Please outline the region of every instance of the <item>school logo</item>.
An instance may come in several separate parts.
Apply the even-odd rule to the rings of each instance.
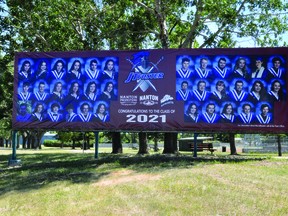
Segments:
[[[127,58],[126,60],[130,62],[132,66],[129,74],[124,83],[136,82],[136,86],[134,87],[133,92],[137,90],[139,87],[144,93],[147,89],[151,88],[155,90],[157,92],[156,88],[153,84],[153,80],[162,79],[164,78],[164,73],[159,71],[158,67],[159,63],[164,59],[163,55],[156,63],[149,61],[149,56],[150,52],[142,51],[135,54],[134,54],[132,59]]]

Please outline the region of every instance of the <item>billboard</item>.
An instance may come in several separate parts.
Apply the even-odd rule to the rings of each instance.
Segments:
[[[287,88],[287,60],[288,48],[240,48],[238,49],[175,49],[153,50],[115,51],[82,51],[60,52],[24,52],[16,54],[15,61],[13,112],[13,126],[14,130],[27,129],[72,130],[77,131],[81,130],[138,131],[178,131],[223,132],[227,131],[244,132],[272,132],[279,133],[288,131]]]

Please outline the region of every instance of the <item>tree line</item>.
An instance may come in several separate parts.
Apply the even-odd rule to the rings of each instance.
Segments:
[[[11,138],[11,122],[13,87],[13,63],[15,52],[48,51],[95,50],[133,50],[152,48],[164,49],[171,48],[229,48],[241,46],[242,42],[248,38],[258,47],[266,47],[287,46],[283,34],[287,32],[287,15],[288,4],[282,0],[246,0],[238,1],[184,0],[169,1],[165,0],[125,0],[121,1],[111,0],[60,0],[56,1],[48,0],[25,1],[19,0],[0,0],[0,23],[1,29],[0,40],[1,44],[0,61],[0,138],[7,139]],[[177,149],[177,133],[164,133],[164,153],[175,153]],[[121,153],[121,136],[119,132],[111,133],[113,144],[113,153]],[[139,133],[139,139],[142,153],[147,152],[147,133]],[[230,140],[233,141],[233,133],[230,133]]]

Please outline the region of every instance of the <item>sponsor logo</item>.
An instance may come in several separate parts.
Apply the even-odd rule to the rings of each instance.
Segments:
[[[174,100],[173,102],[174,98],[173,97],[169,95],[166,95],[160,100],[161,106],[162,107],[169,104],[174,104]]]
[[[157,95],[141,95],[143,96],[139,96],[139,103],[144,105],[147,106],[151,106],[157,104],[158,104],[158,102],[159,100]]]
[[[135,54],[134,54],[132,59],[127,58],[126,60],[130,62],[132,66],[130,72],[127,77],[124,83],[136,82],[137,83],[132,92],[136,91],[139,87],[144,93],[147,89],[151,88],[155,90],[157,93],[157,90],[153,83],[152,84],[153,80],[157,80],[165,78],[164,77],[164,73],[159,71],[158,66],[160,62],[165,58],[163,57],[160,58],[157,63],[152,63],[154,62],[149,61],[149,52],[142,51]]]
[[[120,95],[120,101],[121,105],[128,106],[133,106],[137,104],[138,100],[138,96],[136,95]]]

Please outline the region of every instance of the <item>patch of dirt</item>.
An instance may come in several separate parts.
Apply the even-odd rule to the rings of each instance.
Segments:
[[[0,208],[0,213],[3,213],[11,211],[9,208]]]
[[[148,174],[142,174],[144,173],[139,174],[132,170],[124,170],[122,171],[117,171],[113,172],[101,180],[96,183],[92,184],[92,186],[107,186],[116,185],[134,182],[141,182],[141,183],[154,180],[158,180],[162,177],[160,175]]]

